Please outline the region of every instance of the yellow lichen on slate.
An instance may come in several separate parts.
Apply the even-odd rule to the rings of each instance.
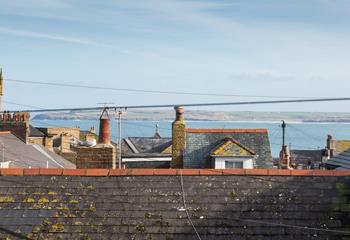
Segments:
[[[51,224],[49,231],[50,232],[64,232],[64,227],[63,223],[57,223],[52,225]]]
[[[38,204],[44,204],[49,202],[49,200],[47,198],[43,197],[38,200]]]
[[[35,226],[32,231],[34,233],[39,233],[41,231],[41,227],[39,226]]]
[[[74,204],[78,204],[80,202],[77,200],[73,199],[69,201],[69,203]]]
[[[33,198],[27,197],[29,198],[24,199],[23,202],[30,203],[36,202],[35,201],[35,199]]]
[[[14,198],[10,196],[0,196],[0,203],[3,203],[14,202]]]

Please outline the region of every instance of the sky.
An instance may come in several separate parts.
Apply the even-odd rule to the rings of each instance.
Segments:
[[[268,100],[272,98],[255,96],[308,97],[349,97],[350,86],[349,56],[350,52],[350,1],[344,0],[253,0],[249,1],[243,0],[106,0],[102,1],[82,0],[0,0],[0,65],[3,69],[5,81],[4,109],[26,109],[8,102],[45,108],[80,107],[93,107],[105,102],[120,105],[171,104],[213,102]],[[349,102],[326,103],[288,104],[230,107],[220,107],[215,109],[237,111],[348,111]],[[163,94],[72,88],[28,84],[6,81],[7,79],[75,84],[116,88],[180,92],[210,93],[228,95],[248,95],[252,97],[184,95],[176,94]]]

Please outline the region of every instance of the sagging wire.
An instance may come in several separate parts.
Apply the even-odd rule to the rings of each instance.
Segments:
[[[187,208],[185,196],[184,186],[183,181],[182,170],[180,170],[180,181],[181,185],[182,193],[183,206],[187,216],[187,218],[192,227],[196,234],[198,239],[201,240],[202,240],[195,226],[192,221],[189,213]]]

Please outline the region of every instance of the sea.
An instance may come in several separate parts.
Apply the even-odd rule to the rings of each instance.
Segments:
[[[336,139],[342,140],[345,139],[350,139],[350,123],[315,123],[287,122],[286,135],[286,142],[290,147],[292,149],[305,149],[309,150],[316,149],[321,149],[325,147],[328,133]],[[186,121],[186,126],[189,128],[224,128],[228,129],[237,128],[264,128],[268,129],[269,137],[273,157],[277,157],[281,148],[282,136],[281,122],[255,122],[219,121]],[[121,126],[121,134],[123,138],[128,137],[150,137],[154,135],[157,127],[162,137],[171,137],[171,121],[159,121],[123,120]],[[98,133],[99,126],[99,122],[94,120],[31,120],[31,124],[36,127],[78,127],[82,130],[88,130],[92,127],[94,127]],[[111,136],[113,141],[117,142],[119,134],[117,121],[111,120]]]

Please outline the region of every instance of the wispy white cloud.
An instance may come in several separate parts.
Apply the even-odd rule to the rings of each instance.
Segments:
[[[90,40],[85,39],[75,38],[57,35],[54,34],[42,33],[30,31],[18,29],[12,29],[8,28],[0,27],[0,33],[13,35],[25,37],[34,38],[44,39],[57,41],[64,42],[80,44],[89,45],[97,45],[99,44],[95,42]]]
[[[90,57],[84,63],[101,69],[99,79],[113,79],[118,73],[119,79],[128,79],[128,81],[117,81],[126,88],[135,85],[146,88],[176,89],[179,85],[207,92],[208,85],[213,91],[224,92],[245,90],[258,95],[262,88],[270,96],[287,89],[298,94],[308,95],[308,88],[304,85],[312,80],[313,84],[327,84],[325,79],[331,79],[335,84],[326,89],[342,90],[344,79],[350,78],[347,65],[350,52],[350,32],[346,29],[338,32],[331,28],[324,27],[320,24],[317,28],[303,21],[293,22],[294,17],[287,19],[281,16],[282,22],[277,18],[271,21],[259,20],[253,17],[248,21],[233,14],[244,4],[244,9],[251,7],[244,1],[144,0],[140,1],[120,0],[109,0],[99,2],[80,0],[71,1],[59,0],[26,0],[16,5],[15,1],[0,0],[0,13],[35,17],[39,19],[27,18],[19,17],[17,22],[1,22],[0,34],[4,34],[47,41],[44,49],[50,49],[52,42],[70,43],[95,48],[77,49],[72,50],[78,56],[85,55]],[[259,11],[259,19],[263,18],[265,10],[271,12],[289,11],[288,8],[309,10],[309,6],[319,1],[312,0],[304,7],[302,2],[288,1],[282,4],[278,1],[257,1],[249,13],[253,15]],[[320,0],[324,6],[331,5],[335,8],[341,8],[331,1]],[[51,58],[44,53],[37,56],[39,62]],[[114,50],[127,53],[128,56],[115,54]],[[103,54],[96,56],[96,51],[89,51],[102,49]],[[65,50],[64,45],[61,49],[71,55],[72,48]],[[72,79],[89,79],[91,74],[83,78],[77,77]],[[51,22],[41,18],[56,19]],[[220,84],[212,83],[219,80]]]

